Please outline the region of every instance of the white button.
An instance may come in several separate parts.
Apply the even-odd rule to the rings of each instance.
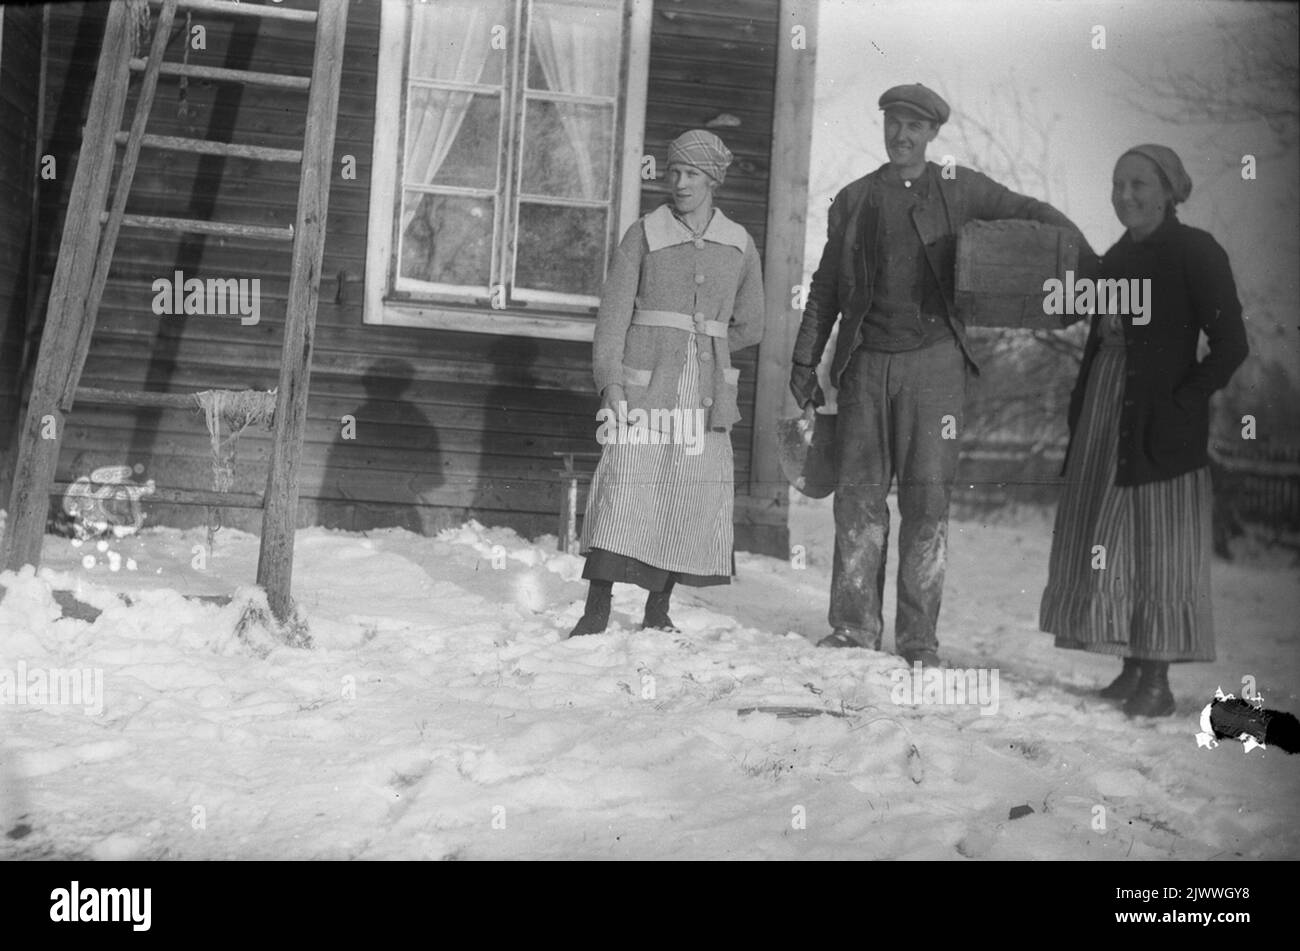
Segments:
[[[705,320],[705,316],[703,312],[696,312],[694,315],[694,320],[698,322],[702,322]]]
[[[704,283],[705,279],[705,274],[696,274],[694,279],[697,285]]]
[[[699,359],[704,362],[707,362],[711,360],[711,355],[708,351],[704,351],[700,353]]]
[[[705,397],[702,402],[704,407],[708,408],[712,406],[714,401],[711,397]]]
[[[701,238],[697,238],[694,242],[694,246],[698,249],[703,249],[705,245],[705,241]]]

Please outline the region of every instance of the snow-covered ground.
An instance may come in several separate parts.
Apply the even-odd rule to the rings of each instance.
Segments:
[[[532,542],[472,523],[430,539],[391,529],[362,535],[315,529],[298,532],[293,587],[314,646],[282,647],[256,619],[256,537],[227,530],[205,554],[205,532],[156,528],[113,542],[109,553],[49,536],[40,573],[0,574],[0,697],[8,675],[11,701],[0,705],[0,857],[133,858],[1085,858],[1300,857],[1300,758],[1226,741],[1215,749],[1197,749],[1198,713],[1217,687],[1240,694],[1242,677],[1253,676],[1269,707],[1300,712],[1300,588],[1291,559],[1274,555],[1214,565],[1219,662],[1174,667],[1177,716],[1136,724],[1089,694],[1117,671],[1116,660],[1056,649],[1035,625],[1050,539],[1050,515],[1030,510],[986,524],[955,519],[940,636],[948,663],[997,673],[996,693],[967,704],[907,703],[893,654],[814,648],[825,627],[832,531],[829,504],[797,499],[792,508],[792,562],[740,553],[733,586],[679,591],[671,614],[683,633],[637,632],[644,592],[616,585],[614,622],[606,636],[562,639],[582,610],[581,559],[556,552],[551,537]],[[80,703],[57,705],[14,691],[20,670],[33,685],[71,668],[90,671]],[[103,610],[93,622],[62,615],[55,589]],[[235,595],[227,605],[182,596]]]

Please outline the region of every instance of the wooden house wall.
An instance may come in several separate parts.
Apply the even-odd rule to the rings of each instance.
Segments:
[[[391,524],[429,531],[472,518],[533,533],[554,532],[560,494],[553,451],[595,451],[590,345],[576,342],[362,324],[362,301],[380,9],[376,0],[352,0],[334,160],[355,156],[358,175],[332,184],[301,481],[299,522],[358,530]],[[270,388],[276,381],[290,256],[286,246],[123,230],[82,382],[89,386],[180,392],[211,388]],[[728,115],[741,124],[717,128],[738,157],[718,202],[763,244],[775,65],[776,0],[661,0],[656,4],[651,49],[645,149],[661,158],[677,132]],[[297,182],[296,166],[144,150],[129,211],[278,225],[293,221]],[[80,405],[69,418],[57,477],[68,482],[103,464],[140,464],[160,486],[211,488],[213,445],[198,413]],[[290,148],[301,145],[306,94],[163,78],[148,131]],[[45,119],[59,170],[57,187],[42,188],[42,222],[60,222],[79,144],[78,131],[93,76],[104,11],[98,3],[52,6]],[[188,53],[190,63],[308,75],[313,45],[310,26],[194,14],[207,31],[207,50]],[[262,313],[258,325],[212,316],[158,317],[151,311],[153,281],[179,270],[187,277],[260,278]],[[235,490],[262,491],[270,437],[250,428],[239,440]],[[734,432],[738,488],[748,484],[755,389],[752,349],[741,362],[745,421]],[[204,508],[153,503],[151,521],[183,526],[203,523],[210,517]],[[224,508],[221,523],[257,531],[261,512]],[[53,271],[58,234],[41,235],[43,283]],[[643,211],[664,200],[662,184],[650,181],[643,188]],[[762,548],[765,529],[753,534],[740,525],[738,545]],[[356,418],[356,440],[341,439],[344,415]],[[167,59],[183,56],[178,33]]]
[[[28,308],[29,257],[39,92],[41,20],[40,7],[0,6],[3,30],[0,34],[0,498],[8,499],[14,433],[19,423],[19,373]]]

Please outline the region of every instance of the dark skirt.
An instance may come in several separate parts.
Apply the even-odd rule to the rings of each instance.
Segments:
[[[650,591],[663,591],[670,582],[699,587],[729,584],[732,578],[725,575],[701,575],[658,568],[630,556],[594,548],[588,552],[582,576],[585,580],[595,580],[635,584]],[[734,553],[732,570],[734,575]]]
[[[1056,635],[1055,646],[1157,661],[1213,661],[1215,656],[1210,590],[1212,494],[1208,467],[1175,478],[1133,487],[1115,486],[1119,422],[1125,373],[1124,349],[1113,344],[1101,347],[1091,369],[1055,521],[1048,580],[1040,605],[1040,630]]]

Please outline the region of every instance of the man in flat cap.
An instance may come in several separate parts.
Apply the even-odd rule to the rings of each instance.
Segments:
[[[948,509],[957,463],[967,375],[979,372],[966,346],[954,299],[956,236],[967,220],[1028,219],[1079,230],[1052,206],[1011,191],[978,172],[959,165],[944,172],[926,158],[926,149],[951,111],[942,97],[921,84],[895,86],[880,96],[888,163],[839,191],[830,208],[826,244],[813,280],[792,356],[791,389],[800,408],[825,402],[815,372],[837,319],[841,320],[830,376],[839,393],[836,438],[837,481],[834,502],[836,532],[829,617],[832,632],[819,645],[880,649],[889,515],[886,498],[896,474],[901,518],[895,649],[910,664],[938,665],[936,628],[945,571]]]

